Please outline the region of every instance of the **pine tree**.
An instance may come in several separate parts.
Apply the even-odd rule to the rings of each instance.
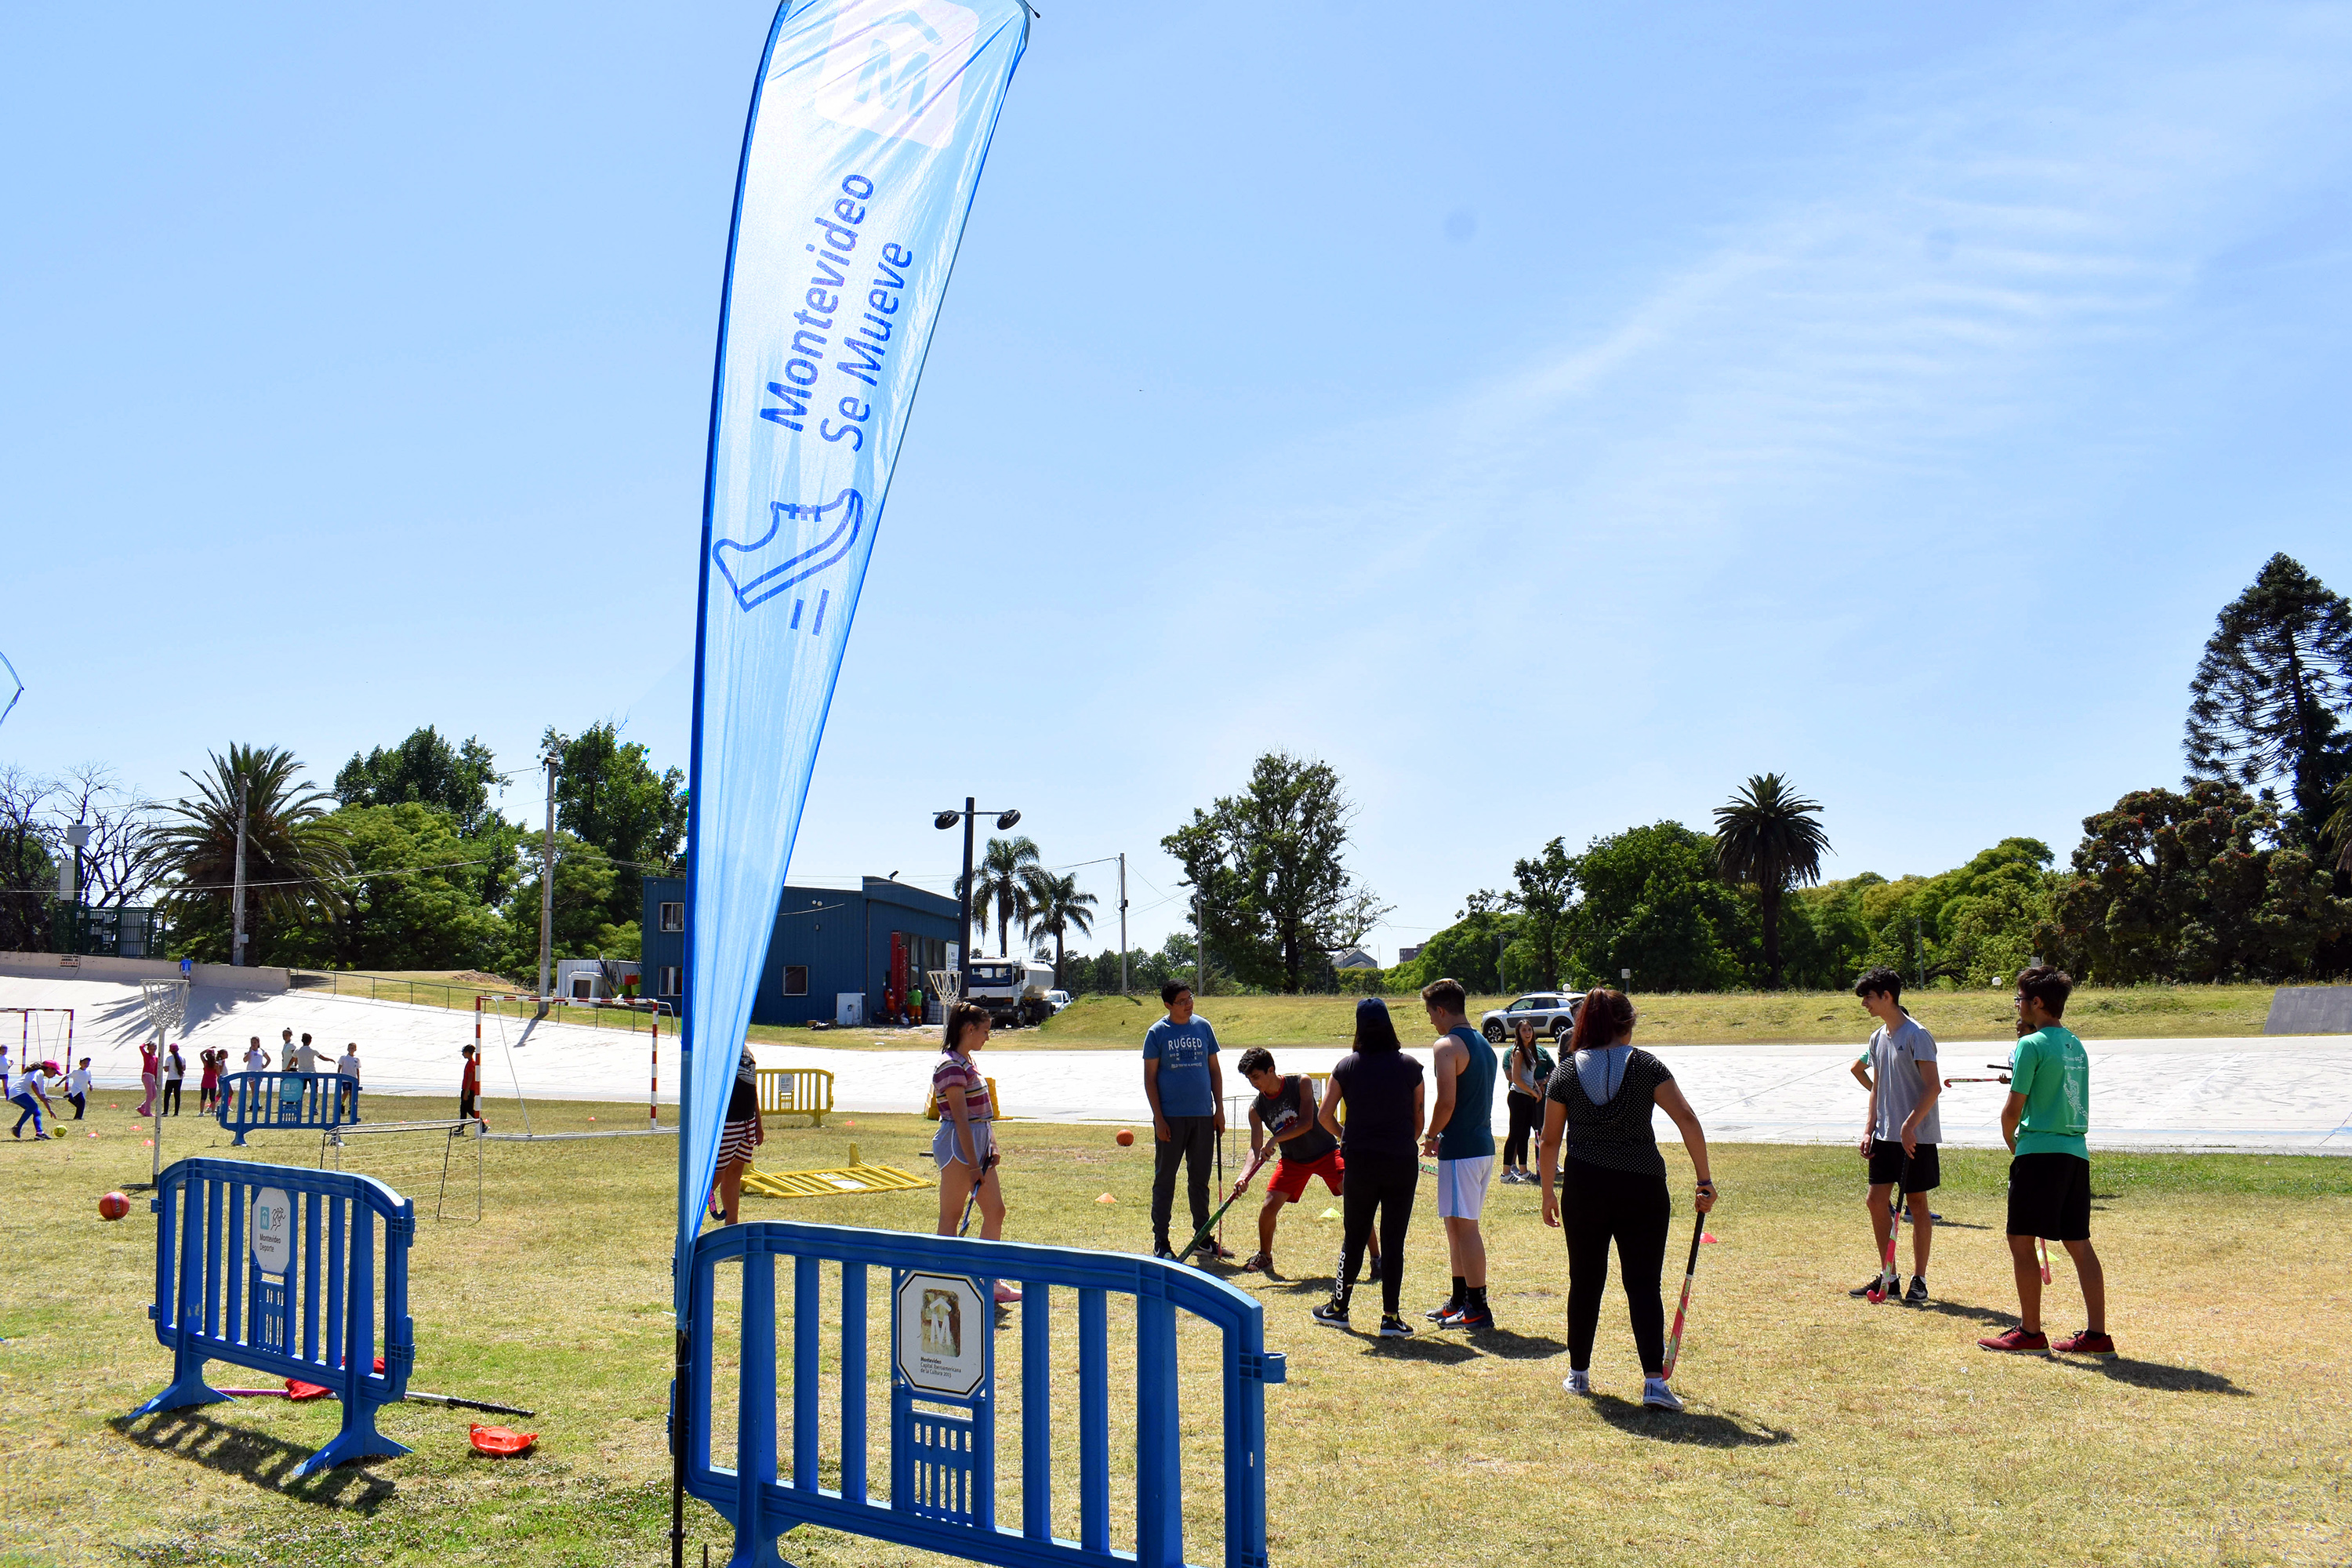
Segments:
[[[2285,784],[2289,809],[2284,827],[2296,841],[2310,844],[2328,812],[2330,795],[2352,765],[2352,734],[2345,731],[2342,716],[2352,711],[2352,606],[2289,556],[2279,552],[2264,564],[2252,586],[2222,610],[2192,679],[2184,741],[2190,784],[2200,779],[2236,783],[2251,792],[2277,782]]]

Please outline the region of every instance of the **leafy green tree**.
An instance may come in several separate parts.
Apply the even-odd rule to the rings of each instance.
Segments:
[[[1511,904],[1523,915],[1525,955],[1514,972],[1524,972],[1526,984],[1547,990],[1558,988],[1561,942],[1576,884],[1573,864],[1564,848],[1563,838],[1555,837],[1537,857],[1516,860],[1513,868],[1517,889],[1508,897]]]
[[[205,774],[183,773],[197,791],[171,807],[160,830],[162,869],[177,884],[166,900],[180,954],[216,962],[229,959],[241,785],[247,804],[247,960],[254,963],[299,960],[310,950],[310,927],[341,912],[351,867],[342,827],[329,811],[333,798],[300,778],[302,765],[289,751],[232,744],[226,756],[215,752]]]
[[[643,743],[619,742],[615,725],[595,724],[574,739],[548,730],[541,749],[557,754],[556,826],[606,858],[614,873],[602,923],[623,927],[641,919],[644,875],[667,873],[684,844],[689,809],[683,773],[676,767],[656,773]]]
[[[2080,974],[2109,984],[2157,980],[2292,979],[2305,975],[2319,945],[2352,931],[2352,900],[2334,896],[2328,872],[2300,848],[2278,845],[2280,824],[2276,808],[2234,784],[2201,779],[2181,793],[2152,788],[2126,795],[2113,809],[2084,819],[2084,837],[2054,895],[2053,918],[2036,935],[2041,951],[2069,963]]]
[[[1012,838],[990,837],[973,871],[972,911],[975,922],[984,932],[993,905],[999,938],[996,953],[1010,956],[1010,931],[1016,922],[1026,928],[1032,916],[1028,876],[1040,868],[1040,852],[1034,842],[1025,835]],[[961,893],[961,877],[957,878],[957,888]]]
[[[2352,736],[2342,733],[2341,716],[2352,709],[2352,605],[2287,555],[2279,552],[2264,563],[2252,585],[2222,610],[2190,683],[2191,700],[2184,737],[2190,783],[2202,779],[2231,781],[2252,792],[2273,781],[2284,781],[2290,809],[2284,826],[2292,838],[2309,847],[2327,814],[2330,795],[2352,769]]]
[[[1634,987],[1650,991],[1715,991],[1739,985],[1744,973],[1741,954],[1753,932],[1753,918],[1735,890],[1717,876],[1717,840],[1673,821],[1663,822],[1595,838],[1576,860],[1576,876],[1584,893],[1571,923],[1571,962],[1576,970],[1612,984],[1630,967]]]
[[[1092,911],[1098,901],[1095,895],[1079,891],[1075,872],[1056,875],[1034,867],[1034,875],[1026,880],[1030,906],[1027,928],[1031,933],[1050,936],[1054,942],[1054,965],[1056,987],[1066,989],[1064,980],[1067,959],[1066,942],[1068,933],[1091,934]]]
[[[556,858],[551,931],[551,958],[635,957],[640,924],[610,919],[622,870],[595,846],[559,828],[554,837]],[[498,972],[511,976],[536,976],[541,912],[542,834],[524,834],[521,846],[524,871],[503,910],[504,945]]]
[[[1469,895],[1453,924],[1424,940],[1414,959],[1390,971],[1390,982],[1401,991],[1413,991],[1441,977],[1455,978],[1474,994],[1496,994],[1510,988],[1505,973],[1508,952],[1522,944],[1527,918],[1514,911],[1508,896],[1485,889]]]
[[[430,724],[415,731],[394,749],[375,748],[363,756],[356,752],[335,777],[333,793],[344,805],[389,806],[411,802],[436,807],[447,814],[460,837],[477,837],[497,820],[488,802],[498,778],[492,751],[474,737],[454,747]]]
[[[1270,752],[1258,759],[1244,792],[1221,798],[1160,843],[1185,868],[1188,883],[1204,895],[1194,906],[1213,956],[1247,984],[1297,994],[1319,980],[1332,952],[1358,942],[1390,910],[1344,866],[1351,809],[1336,772],[1327,764]]]
[[[1752,775],[1728,803],[1715,809],[1717,866],[1720,874],[1730,882],[1751,884],[1758,891],[1768,989],[1781,988],[1780,920],[1782,900],[1790,888],[1819,882],[1821,856],[1831,847],[1818,819],[1819,804],[1799,795],[1780,774]]]
[[[499,961],[507,934],[505,923],[481,897],[489,873],[446,811],[410,800],[397,805],[349,806],[333,815],[352,868],[346,901],[328,911],[314,935],[337,967],[351,969],[489,968]],[[535,947],[537,909],[533,905],[530,928]]]
[[[47,813],[57,786],[48,780],[37,778],[12,763],[0,763],[0,952],[42,952],[49,950],[51,928],[47,907],[57,887],[57,858],[64,846]]]

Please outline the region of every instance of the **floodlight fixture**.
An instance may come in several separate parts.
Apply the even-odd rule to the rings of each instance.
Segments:
[[[1006,811],[997,817],[995,826],[999,831],[1009,830],[1017,825],[1021,818],[1021,813],[1017,809]]]
[[[948,810],[935,814],[934,825],[936,829],[942,830],[951,829],[958,825],[962,814],[953,810]]]

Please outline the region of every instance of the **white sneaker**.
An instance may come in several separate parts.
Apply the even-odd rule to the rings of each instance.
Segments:
[[[1579,1395],[1590,1395],[1591,1392],[1589,1371],[1572,1371],[1561,1384],[1565,1392]]]
[[[1657,1408],[1672,1412],[1681,1412],[1685,1405],[1671,1390],[1663,1378],[1645,1378],[1642,1403],[1644,1406]]]

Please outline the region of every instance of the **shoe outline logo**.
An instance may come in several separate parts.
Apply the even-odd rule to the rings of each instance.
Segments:
[[[845,486],[831,501],[811,505],[785,502],[771,502],[771,525],[760,538],[746,543],[721,537],[712,544],[711,563],[727,582],[741,609],[749,611],[843,560],[856,544],[862,530],[865,501],[859,490]],[[830,529],[814,543],[781,560],[768,560],[788,523],[812,522],[830,523]],[[799,626],[801,609],[796,605],[792,625]],[[821,627],[823,616],[821,605],[816,628]],[[782,543],[797,542],[797,532]]]

